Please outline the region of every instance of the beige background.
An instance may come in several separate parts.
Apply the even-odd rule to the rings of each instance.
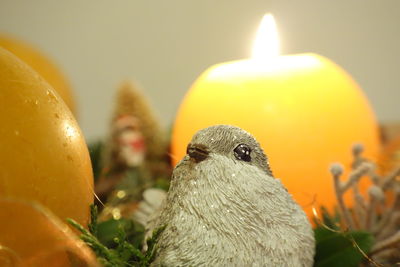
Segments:
[[[248,57],[259,22],[264,13],[271,12],[275,15],[281,40],[281,49],[284,54],[307,52],[315,52],[330,58],[346,69],[361,85],[373,106],[379,120],[383,122],[400,121],[399,103],[400,95],[400,0],[263,0],[119,0],[70,0],[66,1],[44,0],[0,0],[0,32],[10,33],[37,46],[58,63],[73,84],[79,107],[79,121],[87,138],[92,139],[105,135],[112,106],[112,101],[116,86],[126,78],[134,78],[140,82],[163,124],[171,125],[178,106],[186,91],[198,75],[207,67],[216,63]]]

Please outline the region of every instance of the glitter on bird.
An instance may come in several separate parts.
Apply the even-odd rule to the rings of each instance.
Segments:
[[[145,235],[150,236],[155,229],[165,226],[157,241],[157,249],[153,266],[312,266],[315,247],[314,235],[310,224],[304,212],[287,191],[278,178],[273,177],[266,156],[257,141],[248,133],[237,127],[226,125],[216,125],[201,130],[194,135],[187,149],[187,154],[174,169],[169,190],[163,203],[147,222]]]

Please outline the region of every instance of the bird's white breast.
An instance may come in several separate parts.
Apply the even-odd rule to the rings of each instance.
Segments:
[[[189,160],[185,160],[175,169],[173,178],[163,210],[157,220],[156,225],[160,228],[165,222],[167,226],[158,242],[158,253],[154,265],[161,264],[169,266],[312,266],[314,249],[314,243],[312,230],[303,211],[292,199],[279,180],[269,176],[257,167],[245,162],[235,161],[227,157],[216,154],[210,154],[210,158],[199,163],[194,163]]]

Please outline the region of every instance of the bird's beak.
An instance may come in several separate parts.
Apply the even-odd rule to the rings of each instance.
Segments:
[[[204,160],[208,157],[209,153],[208,149],[205,145],[197,144],[189,144],[187,148],[187,153],[191,159],[198,163]]]

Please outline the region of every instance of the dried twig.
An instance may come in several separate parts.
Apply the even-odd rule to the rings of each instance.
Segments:
[[[399,178],[400,174],[400,167],[395,169],[389,174],[385,176],[378,175],[375,170],[375,165],[368,160],[362,157],[363,147],[360,145],[355,145],[352,150],[354,159],[352,165],[352,170],[348,177],[345,181],[341,182],[340,179],[343,173],[343,168],[340,164],[335,164],[331,167],[331,171],[334,182],[336,196],[340,213],[343,219],[343,226],[351,230],[365,230],[369,231],[374,235],[376,242],[369,255],[375,262],[400,262],[400,182]],[[368,198],[362,195],[359,189],[359,182],[364,177],[368,177],[372,183],[368,190]],[[352,189],[354,204],[352,209],[346,206],[342,196],[350,189]],[[391,202],[386,199],[388,192],[393,192],[393,197]]]
[[[355,206],[354,211],[357,213],[355,217],[358,229],[359,228],[365,228],[366,213],[367,207],[363,197],[360,192],[359,190],[358,183],[355,183],[353,186],[353,194],[354,204]]]
[[[342,175],[343,171],[343,167],[340,165],[333,165],[331,168],[331,172],[333,176],[336,196],[339,207],[339,209],[342,214],[346,224],[347,225],[349,229],[354,229],[354,222],[352,219],[350,212],[346,206],[343,199],[343,193],[345,192],[344,188],[347,188],[347,185],[341,185],[340,180],[340,176]]]
[[[390,249],[400,244],[400,230],[398,230],[394,235],[388,238],[381,242],[376,243],[371,250],[370,255],[372,255],[380,252],[390,248]],[[400,254],[400,251],[399,252]]]

